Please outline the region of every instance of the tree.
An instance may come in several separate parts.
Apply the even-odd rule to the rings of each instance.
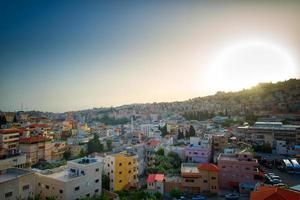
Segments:
[[[113,140],[109,139],[107,141],[106,140],[107,148],[109,151],[112,150],[112,141]]]
[[[88,154],[95,152],[102,152],[103,150],[103,144],[100,143],[99,138],[97,134],[94,134],[94,138],[90,140],[89,139],[88,146]]]
[[[179,198],[180,196],[180,191],[177,189],[173,188],[170,192],[170,196],[174,198]]]
[[[13,123],[17,123],[17,119],[16,115],[14,115],[13,122]]]
[[[178,134],[177,137],[178,141],[180,139],[184,139],[184,137],[183,130],[182,132],[179,128],[178,130]]]
[[[156,153],[158,155],[159,155],[163,156],[164,154],[164,149],[163,148],[159,148]]]
[[[71,154],[70,150],[66,150],[63,154],[63,159],[68,160],[70,159],[71,155]]]
[[[162,128],[158,129],[161,131],[161,136],[163,137],[168,134],[167,128],[167,124],[165,124]]]
[[[194,127],[191,125],[190,124],[189,133],[189,137],[194,137],[196,134]]]
[[[107,190],[110,190],[110,180],[108,176],[104,174],[102,176],[102,187]]]
[[[178,154],[172,151],[168,153],[167,157],[171,159],[171,163],[173,164],[174,168],[180,168],[181,166],[181,159]]]
[[[79,158],[85,157],[86,155],[86,154],[83,149],[81,149],[78,155]]]
[[[1,121],[0,119],[0,125],[6,125],[7,123],[7,121],[5,115],[3,115],[0,117]]]

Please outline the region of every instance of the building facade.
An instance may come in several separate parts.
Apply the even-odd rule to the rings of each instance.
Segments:
[[[246,150],[242,150],[244,151],[236,152],[234,151],[230,153],[221,153],[218,158],[219,178],[219,182],[220,188],[238,188],[240,183],[241,184],[245,183],[250,184],[255,184],[261,181],[261,175],[258,169],[258,163],[257,159],[254,159],[253,154]]]
[[[36,190],[37,194],[40,194],[42,198],[50,197],[54,197],[59,200],[78,200],[85,197],[91,197],[95,195],[102,195],[102,175],[103,163],[94,158],[80,158],[80,159],[69,161],[68,160],[66,168],[58,168],[51,170],[42,171],[37,174],[36,185]]]
[[[104,160],[105,160],[104,167],[105,174],[109,177],[110,181],[110,191],[118,191],[131,187],[135,187],[137,186],[138,178],[138,172],[137,157],[135,154],[131,154],[127,153],[124,152],[106,156]]]
[[[5,200],[28,199],[30,197],[34,197],[35,195],[35,176],[34,172],[28,170],[17,168],[9,168],[0,171],[0,200]]]

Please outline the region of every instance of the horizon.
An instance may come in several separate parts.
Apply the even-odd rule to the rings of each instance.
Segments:
[[[74,1],[70,3],[58,1],[44,2],[34,1],[30,2],[4,1],[0,3],[0,95],[0,111],[14,111],[21,109],[28,111],[58,112],[59,113],[105,107],[117,107],[123,105],[181,101],[215,94],[219,91],[233,92],[252,87],[262,82],[277,82],[300,77],[300,38],[300,2],[291,1],[279,2],[193,2],[167,1],[141,2],[137,1],[87,2]]]
[[[192,97],[188,99],[179,100],[171,101],[150,102],[133,102],[133,103],[108,106],[103,106],[97,107],[93,106],[88,108],[84,108],[79,110],[71,110],[58,112],[42,110],[21,110],[9,111],[5,111],[0,109],[0,112],[35,112],[52,113],[59,114],[71,112],[77,112],[85,110],[100,109],[118,108],[118,107],[143,104],[152,104],[156,103],[158,104],[163,103],[167,103],[182,102],[187,101],[198,98],[202,98],[216,95],[220,92],[229,93],[236,93],[241,92],[245,90],[250,90],[260,85],[261,84],[278,84],[278,83],[287,81],[292,80],[300,80],[300,78],[291,78],[287,80],[283,80],[275,82],[261,82],[247,88],[242,88],[241,90],[235,91],[217,91],[213,94],[211,94],[203,96],[198,96]]]

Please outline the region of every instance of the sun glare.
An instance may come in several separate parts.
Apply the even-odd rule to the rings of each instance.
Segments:
[[[294,59],[285,48],[275,44],[262,41],[252,40],[254,41],[247,41],[238,43],[222,50],[215,59],[216,59],[209,72],[208,79],[206,82],[207,86],[210,87],[210,91],[235,91],[253,86],[260,82],[274,82],[288,79],[296,76],[296,67]]]

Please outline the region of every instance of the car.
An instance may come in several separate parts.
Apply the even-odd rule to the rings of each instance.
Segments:
[[[276,175],[271,175],[270,177],[273,179],[280,179],[280,177]]]
[[[227,193],[229,194],[225,194],[225,199],[230,200],[235,200],[239,199],[239,194],[235,193]]]
[[[198,196],[192,197],[192,200],[205,200],[206,198],[207,197],[200,195],[196,195]]]
[[[281,165],[277,165],[276,168],[280,171],[285,171],[284,167]]]

